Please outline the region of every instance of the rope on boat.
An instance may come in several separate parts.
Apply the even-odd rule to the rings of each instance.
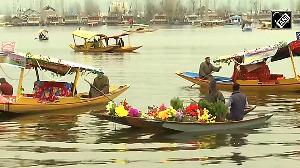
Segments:
[[[6,73],[3,69],[1,65],[0,66],[0,67],[3,72],[8,79],[13,80],[20,80],[18,79],[14,79],[8,76]],[[30,68],[24,76],[23,74],[23,77],[27,76],[27,75],[30,71],[31,70]]]
[[[56,79],[55,79],[51,77],[50,77],[43,71],[42,71],[44,75],[48,78],[53,81],[58,81],[56,80],[60,81],[65,78],[66,78],[66,75],[61,77],[62,78]],[[38,61],[36,60],[37,63],[40,69],[42,70],[42,69]],[[70,66],[70,68],[66,74],[68,74],[72,68]]]

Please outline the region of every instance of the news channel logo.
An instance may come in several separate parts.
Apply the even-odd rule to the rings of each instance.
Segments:
[[[292,11],[271,11],[272,13],[272,29],[291,29],[292,27]]]

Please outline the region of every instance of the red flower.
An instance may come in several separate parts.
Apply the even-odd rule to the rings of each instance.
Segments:
[[[128,111],[130,107],[126,101],[127,100],[124,100],[123,105],[126,111],[127,110]]]
[[[193,105],[193,104],[189,106],[186,110],[186,114],[192,117],[194,117],[198,118],[198,112],[197,114],[198,106],[199,105]]]
[[[167,108],[163,103],[159,108],[159,111],[165,111]]]

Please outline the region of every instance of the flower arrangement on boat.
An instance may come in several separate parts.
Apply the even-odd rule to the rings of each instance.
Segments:
[[[113,102],[108,102],[110,103],[106,106],[107,112],[108,110],[109,115],[112,115],[120,117],[126,117],[126,116],[143,118],[161,120],[167,121],[186,122],[194,122],[209,123],[213,123],[217,121],[224,121],[227,110],[226,106],[219,103],[213,104],[208,103],[204,100],[200,100],[199,104],[191,104],[187,106],[183,106],[183,101],[178,98],[172,98],[170,107],[165,106],[165,104],[161,104],[160,106],[148,106],[148,111],[145,113],[137,109],[130,106],[125,100],[117,104]],[[221,111],[223,112],[216,112],[216,110]]]

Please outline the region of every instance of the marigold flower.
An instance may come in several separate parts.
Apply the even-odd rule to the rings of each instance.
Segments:
[[[126,111],[123,105],[121,105],[115,108],[115,113],[116,111],[117,116],[122,117],[127,116],[129,114],[127,110]]]
[[[169,117],[168,112],[167,110],[163,111],[162,111],[158,113],[158,118],[163,119],[161,120],[165,120]]]

